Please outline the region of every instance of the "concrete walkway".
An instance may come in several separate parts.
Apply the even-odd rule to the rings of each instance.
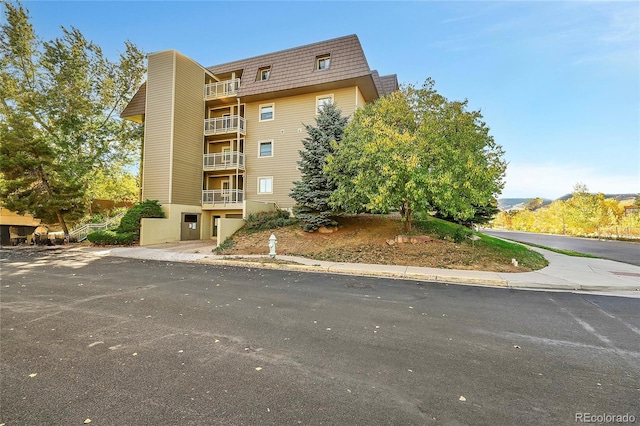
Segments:
[[[536,289],[570,291],[594,291],[636,297],[640,297],[640,267],[608,260],[567,256],[542,249],[532,248],[542,253],[549,262],[549,266],[535,272],[509,273],[388,265],[328,262],[292,256],[277,256],[278,263],[271,262],[267,255],[219,256],[212,253],[213,245],[207,241],[171,243],[152,246],[127,248],[123,247],[102,250],[101,254],[121,257],[176,262],[191,262],[293,270],[402,278],[449,283],[469,284],[524,289]]]

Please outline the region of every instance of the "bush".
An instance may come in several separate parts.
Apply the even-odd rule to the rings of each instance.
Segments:
[[[232,238],[228,237],[223,243],[213,249],[214,254],[220,254],[229,249],[233,246],[234,242]]]
[[[290,218],[290,213],[285,210],[277,210],[273,212],[263,212],[251,214],[248,217],[246,221],[246,228],[248,232],[255,232],[263,230],[267,230],[285,227],[297,223],[297,219]]]
[[[472,235],[472,231],[470,229],[463,227],[458,227],[453,234],[453,239],[455,243],[461,243],[466,240],[468,236]]]
[[[104,222],[105,219],[103,215],[101,214],[94,214],[90,219],[90,223],[95,224],[101,223]]]
[[[126,213],[121,220],[120,225],[116,231],[119,233],[133,233],[139,236],[140,230],[140,222],[142,218],[164,218],[165,216],[158,201],[156,200],[146,200],[143,202],[139,202],[130,209]]]
[[[471,230],[461,225],[435,218],[431,218],[424,220],[414,220],[413,224],[414,224],[416,230],[432,235],[435,235],[439,238],[445,240],[451,240],[457,243],[461,243],[465,241],[467,237],[473,234]]]
[[[91,242],[95,244],[102,245],[131,245],[138,240],[138,235],[135,233],[123,233],[117,232],[113,230],[107,230],[105,231],[98,231],[91,233],[87,235],[87,239]]]

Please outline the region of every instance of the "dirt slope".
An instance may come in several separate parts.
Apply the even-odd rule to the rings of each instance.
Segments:
[[[378,215],[359,215],[340,218],[338,231],[329,234],[303,232],[298,225],[249,234],[243,229],[233,236],[234,246],[221,254],[260,254],[269,255],[268,240],[272,232],[277,238],[277,253],[281,255],[297,255],[320,260],[343,262],[402,265],[457,269],[469,269],[508,272],[520,272],[531,270],[523,267],[513,267],[510,258],[501,257],[494,252],[472,244],[470,241],[459,244],[432,237],[430,241],[418,243],[402,243],[388,244],[388,240],[393,240],[395,236],[403,234],[403,225],[397,217],[386,217]]]

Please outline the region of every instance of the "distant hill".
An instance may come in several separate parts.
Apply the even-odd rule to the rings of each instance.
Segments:
[[[612,198],[616,200],[617,201],[632,200],[636,198],[639,194],[629,193],[625,194],[604,194],[605,198]],[[563,196],[558,198],[558,200],[566,201],[572,197],[571,193],[563,195]]]
[[[507,211],[510,210],[522,210],[532,201],[537,198],[533,197],[531,198],[498,198],[498,206],[499,210]],[[542,203],[539,207],[545,206],[551,203],[554,200],[544,199]]]
[[[498,198],[498,208],[503,211],[514,210],[523,210],[535,197],[529,198]],[[625,194],[605,194],[605,198],[612,198],[619,202],[627,200],[633,200],[640,194],[629,193]],[[543,203],[538,207],[542,207],[550,204],[556,200],[543,199]],[[565,201],[571,198],[572,194],[570,193],[558,198],[557,200]]]

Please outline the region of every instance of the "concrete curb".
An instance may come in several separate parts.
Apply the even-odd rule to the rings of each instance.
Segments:
[[[474,284],[478,285],[508,287],[508,281],[500,279],[487,279],[470,277],[446,276],[417,273],[366,270],[357,268],[346,268],[334,265],[330,266],[295,264],[279,264],[263,262],[241,261],[229,259],[223,259],[202,258],[193,261],[197,263],[235,266],[253,268],[278,269],[287,269],[308,272],[313,272],[337,274],[398,279],[410,279],[422,281],[438,282],[452,284]]]
[[[447,284],[474,285],[518,289],[585,291],[640,291],[640,288],[633,286],[580,285],[571,284],[525,283],[510,282],[505,279],[497,279],[434,275],[417,273],[400,273],[385,271],[365,271],[358,269],[341,268],[334,266],[315,266],[299,264],[283,264],[267,263],[226,259],[214,259],[205,257],[200,259],[196,259],[191,262],[215,265],[224,265],[251,268],[258,268],[278,270],[292,270],[304,272],[329,273],[336,274],[375,277],[398,279],[410,279],[420,281],[437,282]]]
[[[523,282],[521,275],[516,279],[509,279],[496,272],[464,270],[443,270],[432,268],[423,268],[429,271],[416,271],[414,267],[394,265],[377,265],[336,263],[289,256],[278,256],[277,259],[294,263],[278,263],[260,262],[261,257],[266,260],[266,256],[252,256],[257,260],[251,261],[229,258],[223,258],[206,254],[194,254],[174,252],[165,250],[136,248],[123,248],[103,251],[103,255],[149,260],[193,263],[251,268],[255,268],[336,274],[422,281],[437,282],[447,284],[470,285],[516,289],[547,290],[597,292],[640,292],[640,283],[631,285],[622,284],[614,285],[590,284],[580,284],[547,274],[543,275],[546,282],[539,281],[534,275]]]

